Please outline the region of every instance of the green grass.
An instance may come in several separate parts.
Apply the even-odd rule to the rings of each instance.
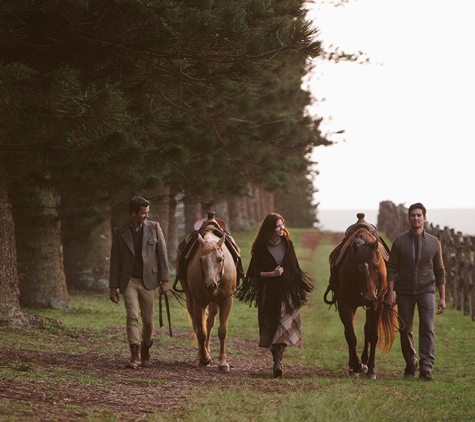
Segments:
[[[334,246],[326,240],[315,251],[301,248],[299,239],[304,230],[290,230],[302,266],[312,277],[315,287],[308,304],[302,311],[303,331],[303,348],[287,348],[284,362],[302,365],[302,377],[289,376],[276,380],[264,377],[250,378],[243,376],[236,385],[235,380],[226,385],[226,377],[218,384],[197,385],[189,402],[177,411],[136,416],[148,421],[268,421],[419,421],[475,421],[475,375],[472,370],[475,346],[475,323],[458,311],[448,308],[444,314],[436,316],[436,360],[433,374],[437,381],[430,383],[403,379],[404,363],[399,344],[399,337],[388,355],[377,354],[375,369],[378,377],[376,381],[347,377],[347,348],[338,314],[324,304],[322,297],[328,281],[328,256]],[[72,312],[52,310],[30,311],[52,319],[43,328],[17,329],[0,329],[0,343],[31,351],[48,350],[59,345],[75,355],[85,351],[78,339],[89,335],[95,339],[94,346],[98,351],[106,351],[110,344],[126,346],[124,327],[125,315],[122,302],[119,307],[111,303],[106,294],[71,292]],[[0,359],[0,379],[7,380],[21,379],[58,385],[67,383],[70,378],[83,385],[113,382],[114,378],[105,381],[90,373],[86,374],[61,368],[41,369],[32,363],[13,366]],[[228,328],[229,336],[258,341],[257,310],[235,301]],[[31,417],[34,421],[34,406],[29,403],[6,403],[0,395],[0,420],[20,420]],[[70,406],[62,409],[65,415],[74,413],[89,421],[119,421],[122,417],[107,409],[106,403],[102,411]],[[171,300],[172,326],[178,330],[191,330],[186,310],[176,300]],[[243,259],[246,269],[249,262],[249,247],[254,233],[232,233],[242,250]],[[168,337],[164,326],[159,345],[171,345],[179,341],[190,344],[191,340]],[[127,378],[129,382],[156,384],[158,399],[162,383],[158,380]],[[362,335],[364,311],[358,310],[355,323],[360,340]],[[228,355],[242,352],[228,348]],[[417,342],[417,322],[414,334]]]

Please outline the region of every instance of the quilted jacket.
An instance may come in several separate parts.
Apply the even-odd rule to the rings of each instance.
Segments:
[[[443,262],[440,242],[436,237],[425,232],[419,235],[418,239],[408,231],[396,237],[393,243],[387,266],[388,281],[394,281],[394,287],[396,292],[400,294],[412,294],[414,295],[435,292],[437,284],[445,284],[445,276],[446,274]],[[420,247],[416,247],[418,242]]]

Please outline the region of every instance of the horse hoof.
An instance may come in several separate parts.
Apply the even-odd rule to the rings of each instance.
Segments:
[[[366,379],[370,379],[374,380],[376,379],[376,375],[373,373],[367,373],[365,377]]]
[[[358,378],[359,376],[360,375],[353,370],[351,368],[349,371],[349,376],[353,378]]]
[[[361,371],[362,374],[367,374],[368,372],[368,366],[364,364],[362,364]]]
[[[229,365],[227,364],[223,365],[218,365],[218,371],[225,372],[229,372]]]

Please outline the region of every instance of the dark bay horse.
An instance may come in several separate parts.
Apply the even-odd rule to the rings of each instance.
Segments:
[[[225,236],[219,237],[211,231],[207,231],[202,234],[198,234],[198,246],[196,251],[188,264],[186,278],[187,282],[186,297],[187,310],[190,316],[197,339],[199,360],[202,365],[209,365],[211,361],[210,346],[211,332],[214,326],[216,318],[219,311],[219,322],[218,335],[220,342],[220,349],[218,363],[218,369],[222,371],[229,371],[229,366],[227,362],[226,351],[227,324],[233,303],[233,295],[236,289],[237,277],[236,267],[232,256],[225,244]],[[208,314],[206,319],[206,310]]]
[[[384,301],[387,291],[386,264],[385,260],[387,248],[383,247],[383,241],[379,237],[371,225],[372,230],[368,229],[364,224],[355,225],[353,232],[330,254],[331,273],[330,286],[334,293],[335,300],[331,302],[327,301],[326,296],[329,290],[325,294],[324,299],[326,303],[336,303],[340,318],[344,326],[345,337],[348,345],[350,374],[354,375],[362,373],[369,379],[376,379],[374,371],[376,346],[385,354],[390,350],[396,338],[397,318],[395,313]],[[366,321],[364,327],[364,348],[360,359],[356,352],[357,340],[354,328],[354,317],[358,307],[364,307],[366,314]]]

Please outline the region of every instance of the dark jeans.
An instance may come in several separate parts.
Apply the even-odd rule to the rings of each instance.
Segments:
[[[435,359],[435,338],[434,333],[435,311],[436,306],[434,293],[427,293],[420,295],[408,295],[398,294],[397,298],[398,312],[404,324],[400,331],[401,348],[406,364],[410,364],[414,362],[416,358],[416,351],[414,346],[413,327],[415,307],[417,303],[419,318],[419,338],[420,370],[431,372]]]

